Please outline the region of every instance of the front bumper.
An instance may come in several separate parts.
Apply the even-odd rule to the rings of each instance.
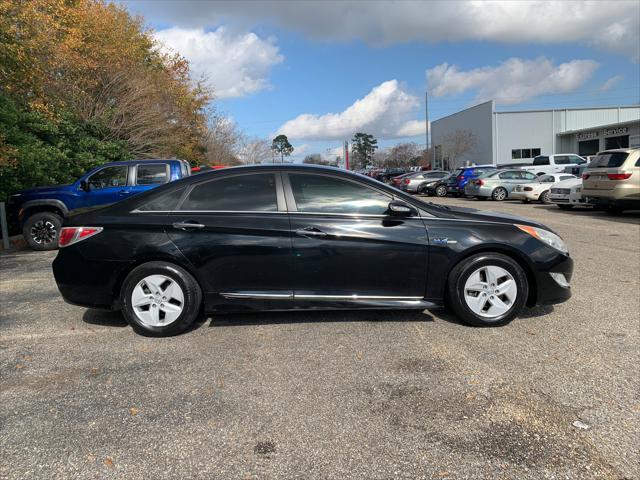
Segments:
[[[552,277],[551,273],[561,273],[569,284],[571,282],[574,265],[572,258],[567,255],[561,254],[557,258],[549,268],[535,273],[536,281],[536,289],[535,304],[544,305],[551,305],[565,302],[571,298],[571,288],[560,285],[557,280]]]

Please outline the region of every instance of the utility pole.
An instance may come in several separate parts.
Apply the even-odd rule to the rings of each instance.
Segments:
[[[430,129],[428,111],[428,89],[425,92],[425,161],[427,158],[429,150],[430,152],[430,146],[429,141],[430,133],[429,131]],[[434,163],[434,159],[432,154],[431,157],[431,167],[433,170],[435,166]]]

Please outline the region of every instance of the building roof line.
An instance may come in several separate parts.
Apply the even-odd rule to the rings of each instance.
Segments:
[[[494,114],[524,113],[547,112],[579,111],[582,110],[592,110],[617,109],[640,108],[640,104],[633,104],[629,105],[619,105],[607,106],[585,107],[560,108],[548,109],[538,109],[526,110],[528,109],[518,110],[494,111]]]
[[[591,126],[591,127],[573,130],[567,130],[559,132],[555,135],[560,136],[569,135],[582,132],[586,132],[601,129],[609,128],[622,127],[636,124],[640,124],[640,119],[638,120],[632,120],[601,125]]]

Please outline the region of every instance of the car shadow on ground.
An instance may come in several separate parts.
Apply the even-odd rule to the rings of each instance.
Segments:
[[[539,210],[545,210],[566,216],[581,217],[587,216],[592,218],[596,218],[612,222],[640,225],[640,210],[630,210],[619,213],[611,213],[601,210],[596,210],[592,208],[583,207],[570,209],[571,210],[561,210],[556,205],[536,204],[530,206]]]
[[[339,322],[434,322],[433,316],[427,312],[398,310],[309,310],[304,311],[258,312],[253,313],[235,313],[231,314],[223,313],[205,316],[204,323],[209,320],[209,327],[247,326],[258,325],[318,323]]]
[[[83,322],[94,325],[113,327],[126,327],[128,324],[122,315],[120,311],[114,311],[91,309],[86,309],[82,317]]]

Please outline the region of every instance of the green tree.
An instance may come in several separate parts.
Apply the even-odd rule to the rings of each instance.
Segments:
[[[364,168],[372,162],[375,151],[378,148],[377,141],[373,135],[360,132],[357,132],[351,140],[352,144],[352,148],[354,168]]]
[[[289,156],[293,152],[294,148],[289,142],[286,135],[281,134],[281,135],[276,136],[273,140],[271,148],[276,153],[280,154],[282,164],[284,161],[284,156]]]

